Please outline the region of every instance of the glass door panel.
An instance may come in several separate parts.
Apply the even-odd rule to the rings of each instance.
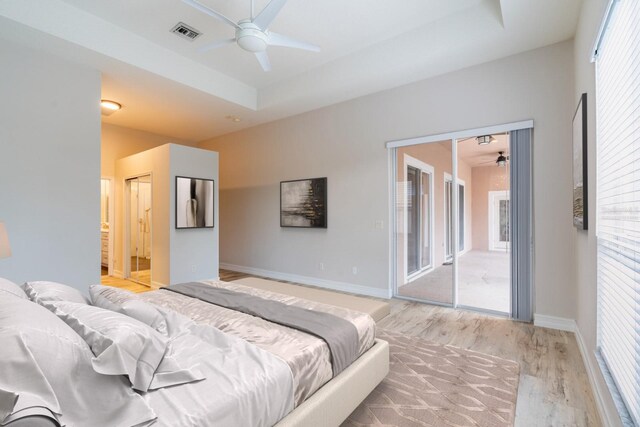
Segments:
[[[151,284],[151,261],[152,257],[151,248],[151,232],[152,218],[151,199],[152,195],[151,190],[151,177],[149,175],[130,179],[126,181],[126,186],[128,193],[128,215],[127,240],[129,256],[129,273],[128,278],[137,282],[149,285]]]
[[[457,166],[459,229],[457,267],[457,305],[495,312],[510,314],[511,294],[510,271],[510,251],[509,247],[510,225],[509,195],[510,173],[508,160],[503,164],[496,163],[501,152],[507,157],[509,150],[509,138],[507,134],[492,135],[490,144],[479,145],[475,137],[459,141],[457,147]]]

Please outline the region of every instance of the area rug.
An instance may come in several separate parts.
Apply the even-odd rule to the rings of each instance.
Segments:
[[[341,427],[374,427],[474,426],[493,427],[512,426],[514,422],[520,368],[516,362],[481,353],[438,344],[418,338],[378,329],[378,337],[390,343],[390,372],[384,380],[348,418]]]

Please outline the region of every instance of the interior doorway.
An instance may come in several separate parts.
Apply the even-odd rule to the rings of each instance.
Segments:
[[[151,287],[152,281],[152,243],[151,239],[152,233],[152,188],[151,175],[144,175],[125,180],[125,201],[126,205],[125,216],[126,225],[125,230],[125,278]]]
[[[531,288],[530,271],[531,261],[530,217],[530,153],[531,135],[530,128],[515,128],[511,131],[507,129],[491,128],[491,132],[474,134],[469,131],[451,134],[453,138],[438,140],[437,136],[398,142],[392,151],[394,186],[393,202],[394,276],[394,294],[398,297],[447,306],[468,308],[529,321]],[[511,165],[512,135],[518,135],[521,168],[514,170]],[[511,182],[519,183],[520,200],[516,207],[511,200]],[[518,253],[513,252],[513,228],[518,224],[520,228]]]

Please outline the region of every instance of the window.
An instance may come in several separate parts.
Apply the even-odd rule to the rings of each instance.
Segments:
[[[405,219],[406,227],[406,281],[432,268],[433,248],[433,225],[432,221],[433,215],[433,167],[405,154],[406,194]]]
[[[636,425],[640,425],[640,2],[636,0],[619,0],[612,3],[596,51],[597,181],[598,337],[599,352],[631,417]]]

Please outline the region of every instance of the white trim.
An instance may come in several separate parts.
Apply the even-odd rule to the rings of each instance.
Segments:
[[[538,327],[542,327],[552,329],[570,332],[575,332],[577,328],[576,323],[574,319],[564,318],[553,316],[534,313],[534,325]]]
[[[591,62],[596,62],[598,54],[598,50],[601,44],[605,34],[608,27],[608,24],[612,15],[613,7],[618,0],[609,0],[598,31],[595,40],[593,44]]]
[[[354,284],[323,279],[312,277],[274,271],[251,267],[235,265],[221,262],[219,268],[234,271],[273,279],[282,280],[334,290],[385,299],[390,299],[393,295],[389,289],[380,289]]]
[[[576,323],[574,333],[585,367],[589,381],[596,403],[597,411],[604,426],[607,427],[615,425],[615,419],[616,415],[612,415],[609,411],[606,410],[607,407],[604,402],[604,394],[609,394],[609,390],[600,388],[596,379],[596,373],[600,368],[592,364],[587,347],[579,328]]]
[[[386,148],[395,148],[433,142],[439,142],[449,140],[463,139],[480,135],[500,133],[508,132],[522,129],[533,128],[534,124],[533,120],[527,120],[523,121],[478,128],[426,136],[404,139],[390,141],[386,143]]]
[[[113,269],[113,277],[120,278],[120,279],[124,279],[124,275],[122,271]]]
[[[162,283],[154,281],[151,281],[151,284],[149,286],[154,289],[158,289],[162,287],[164,287],[167,285]]]
[[[115,237],[114,239],[115,221],[115,178],[112,176],[101,176],[101,180],[105,180],[109,182],[109,187],[108,196],[110,201],[108,211],[109,218],[108,225],[109,223],[108,238],[108,264],[107,268],[109,277],[114,275],[114,245]]]
[[[389,211],[388,223],[389,265],[388,288],[389,295],[397,295],[397,288],[398,284],[397,275],[397,240],[396,236],[397,222],[397,160],[397,150],[393,149],[388,149],[388,168],[389,172],[388,187]]]
[[[455,242],[453,235],[453,227],[449,228],[448,223],[449,218],[447,216],[447,182],[451,182],[451,216],[453,216],[454,207],[453,206],[454,191],[453,178],[451,174],[444,172],[443,195],[443,207],[444,229],[444,256],[443,258],[444,262],[453,261],[453,256],[454,250],[453,246]],[[450,231],[450,236],[451,256],[448,256],[447,251],[447,232]]]

